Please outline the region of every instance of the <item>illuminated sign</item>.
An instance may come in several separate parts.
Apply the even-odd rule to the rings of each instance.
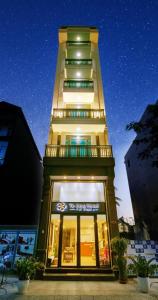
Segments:
[[[92,203],[92,202],[87,203],[79,202],[81,203],[63,202],[55,202],[57,203],[52,203],[52,212],[63,213],[73,213],[77,212],[77,213],[81,212],[88,213],[92,213],[105,212],[105,207],[104,203]]]

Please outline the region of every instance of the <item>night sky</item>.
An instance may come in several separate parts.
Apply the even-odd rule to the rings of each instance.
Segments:
[[[51,108],[57,56],[58,34],[58,27],[65,25],[76,25],[97,26],[100,32],[100,38],[99,43],[107,118],[110,142],[113,146],[113,150],[116,161],[115,171],[116,175],[115,185],[117,189],[117,196],[123,199],[118,210],[119,216],[132,216],[129,191],[124,162],[124,156],[132,141],[134,134],[125,131],[126,124],[134,120],[138,120],[149,103],[154,103],[158,98],[158,0],[81,0],[63,0],[0,0],[0,99],[7,101],[22,108],[29,125],[38,148],[43,157],[44,147],[47,142]]]

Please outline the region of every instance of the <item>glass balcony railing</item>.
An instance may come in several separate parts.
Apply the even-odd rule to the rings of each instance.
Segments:
[[[89,66],[90,65],[91,67],[92,63],[92,59],[66,59],[65,61],[65,65],[85,65]]]
[[[93,157],[100,158],[104,158],[113,157],[112,151],[112,147],[109,145],[102,146],[92,145],[50,145],[46,145],[45,155],[46,157],[50,157],[71,158],[77,158],[75,157],[82,158],[95,158]]]
[[[53,109],[53,118],[64,118],[81,119],[105,119],[104,109],[99,110],[89,109]]]
[[[65,81],[64,82],[64,87],[67,88],[93,88],[93,81],[81,80],[83,81],[75,80],[67,80]]]
[[[91,44],[91,42],[89,41],[68,41],[66,42],[67,46],[81,46],[79,45],[83,46],[86,46]]]

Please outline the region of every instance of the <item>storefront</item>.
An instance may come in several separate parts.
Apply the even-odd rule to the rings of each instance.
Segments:
[[[60,267],[109,267],[110,262],[109,239],[104,192],[104,183],[76,182],[69,182],[65,183],[59,182],[54,184],[53,189],[52,211],[50,225],[48,252],[48,265],[55,268]],[[67,202],[69,198],[70,202]],[[81,202],[78,202],[79,198]]]

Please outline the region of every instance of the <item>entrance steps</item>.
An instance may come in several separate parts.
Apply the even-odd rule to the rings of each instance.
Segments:
[[[51,268],[46,268],[44,273],[43,276],[43,280],[54,280],[58,281],[62,280],[67,281],[85,281],[83,280],[90,281],[114,281],[115,279],[115,277],[111,269],[93,268],[85,268],[87,269],[81,268],[55,268],[57,269]]]

